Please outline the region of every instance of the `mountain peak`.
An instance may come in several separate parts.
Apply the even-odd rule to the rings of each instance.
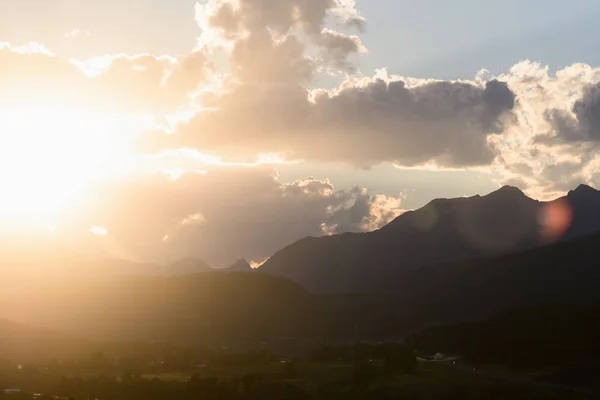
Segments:
[[[252,271],[252,268],[250,264],[244,259],[240,259],[236,261],[236,262],[226,269],[229,272],[243,272]]]
[[[490,194],[487,196],[492,195],[501,194],[507,196],[511,195],[514,196],[516,195],[521,196],[525,196],[524,192],[522,191],[517,187],[508,185],[505,185]]]
[[[578,195],[595,194],[599,191],[595,189],[588,185],[584,184],[580,184],[576,189],[569,191],[568,195],[570,196],[574,195]]]
[[[553,208],[546,209],[547,203],[530,198],[515,186],[504,186],[487,195],[433,200],[422,208],[402,214],[382,228],[372,232],[304,239],[286,247],[275,254],[261,267],[261,271],[291,279],[315,292],[360,292],[369,280],[379,280],[402,271],[412,271],[428,265],[494,256],[518,252],[549,243],[548,232],[540,230],[540,212],[551,217],[548,227],[557,231],[566,226],[567,231],[562,233],[554,240],[565,240],[600,232],[600,191],[583,185],[572,192],[578,193],[565,202],[569,210]],[[558,212],[546,214],[547,210]]]

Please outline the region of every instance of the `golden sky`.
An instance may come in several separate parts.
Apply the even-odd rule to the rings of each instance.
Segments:
[[[467,195],[488,191],[506,183],[518,186],[534,197],[548,199],[584,182],[598,184],[600,167],[595,150],[600,137],[600,98],[597,86],[600,69],[587,64],[574,64],[554,72],[540,63],[523,60],[499,75],[483,70],[469,78],[452,80],[396,75],[383,66],[373,71],[360,70],[371,55],[363,40],[371,25],[353,0],[324,0],[272,2],[253,0],[207,0],[187,5],[181,28],[172,35],[190,34],[185,45],[172,46],[173,53],[108,52],[106,43],[119,43],[120,37],[97,37],[98,32],[110,31],[111,17],[107,10],[89,26],[68,22],[80,11],[60,7],[64,30],[55,48],[46,47],[44,33],[53,38],[42,21],[12,27],[0,48],[0,176],[4,189],[0,204],[0,233],[6,237],[25,230],[97,254],[142,260],[167,260],[193,254],[222,267],[242,256],[256,262],[303,236],[376,229],[406,210],[430,199],[419,197],[411,183],[424,177],[432,195]],[[183,16],[164,12],[164,22],[171,25]],[[126,49],[131,47],[127,33],[117,28]],[[130,6],[137,11],[153,5],[133,1]],[[132,38],[145,33],[131,24]]]

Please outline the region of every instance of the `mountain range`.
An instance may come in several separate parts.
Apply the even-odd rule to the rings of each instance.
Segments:
[[[414,270],[429,265],[465,260],[473,260],[514,253],[560,241],[567,241],[600,232],[600,192],[586,185],[581,185],[565,196],[546,203],[529,198],[518,188],[505,186],[487,195],[462,198],[433,200],[421,209],[406,212],[381,229],[366,233],[350,233],[321,237],[306,237],[280,250],[258,269],[261,272],[288,278],[314,292],[323,293],[362,292],[371,290],[376,283],[396,275],[400,272]]]
[[[193,275],[202,273],[219,272],[243,272],[254,271],[246,260],[240,259],[227,268],[214,268],[200,258],[189,257],[176,260],[167,264],[137,262],[116,258],[87,258],[76,255],[65,256],[61,253],[40,252],[34,257],[0,257],[2,263],[1,276],[4,280],[12,282],[9,288],[3,290],[17,289],[21,286],[33,283],[79,282],[112,280],[116,278],[130,276],[144,276],[148,277]],[[40,259],[40,254],[46,256]]]
[[[290,279],[314,293],[362,293],[372,291],[378,283],[402,272],[415,270],[425,266],[465,260],[476,260],[514,253],[560,241],[568,241],[600,232],[600,191],[585,185],[580,185],[565,196],[546,203],[529,198],[518,188],[505,186],[487,195],[449,199],[436,199],[419,209],[406,212],[381,229],[366,233],[348,233],[319,237],[307,237],[285,247],[273,255],[258,270],[253,270],[246,260],[240,259],[228,268],[213,268],[201,259],[190,257],[177,260],[166,264],[134,262],[120,259],[91,259],[73,254],[66,255],[60,252],[28,252],[15,257],[1,253],[0,258],[5,266],[2,277],[13,282],[90,281],[115,278],[121,276],[173,276],[212,272],[233,272],[256,271]]]
[[[123,276],[115,279],[34,286],[19,292],[0,293],[0,317],[34,326],[46,327],[93,339],[161,341],[184,343],[225,343],[230,340],[264,341],[283,337],[302,339],[352,340],[358,338],[380,340],[397,339],[426,324],[485,318],[491,314],[513,308],[558,303],[587,303],[600,300],[600,271],[597,250],[600,243],[600,233],[533,248],[506,255],[442,263],[409,270],[398,270],[364,285],[366,293],[326,295],[311,293],[289,279],[275,277],[265,273],[213,272],[175,276]]]
[[[222,270],[228,272],[249,272],[253,271],[253,269],[249,263],[244,259],[239,259],[233,264],[229,267]]]
[[[304,239],[282,250],[257,270],[250,270],[247,262],[240,260],[228,269],[214,270],[199,260],[187,259],[165,266],[118,262],[90,264],[81,271],[99,270],[110,271],[111,279],[75,279],[25,286],[20,291],[0,290],[0,317],[36,326],[42,326],[92,338],[162,340],[191,343],[234,340],[263,340],[280,337],[350,339],[357,337],[379,339],[400,337],[424,324],[481,318],[509,308],[567,302],[583,303],[600,300],[600,271],[597,250],[600,245],[599,191],[583,186],[552,202],[540,202],[530,199],[517,189],[505,187],[486,196],[434,200],[422,209],[406,213],[376,232]],[[71,267],[64,271],[77,271]]]
[[[88,337],[196,342],[207,340],[245,339],[260,340],[279,337],[348,338],[355,337],[396,338],[426,323],[480,318],[509,308],[558,302],[586,302],[600,300],[600,271],[597,250],[600,245],[600,191],[582,185],[563,197],[550,202],[532,200],[516,188],[504,187],[486,196],[434,200],[421,209],[405,213],[383,228],[369,233],[352,233],[316,238],[305,238],[281,250],[256,271],[245,261],[240,259],[230,267],[217,270],[198,259],[188,258],[167,265],[134,263],[120,260],[79,261],[75,259],[54,259],[45,264],[56,268],[36,269],[56,277],[24,282],[23,287],[14,289],[13,281],[0,292],[0,317],[36,326],[42,326]]]

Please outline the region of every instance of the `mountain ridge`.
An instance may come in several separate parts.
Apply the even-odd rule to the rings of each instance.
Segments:
[[[555,240],[570,240],[600,231],[600,192],[588,186],[582,185],[560,198],[546,202],[531,199],[515,186],[506,186],[483,196],[475,196],[450,199],[434,199],[421,208],[404,213],[385,226],[372,232],[335,235],[317,238],[304,238],[280,250],[259,268],[260,272],[272,274],[292,279],[312,291],[319,292],[354,292],[363,290],[365,285],[383,275],[399,270],[411,270],[427,265],[470,259],[484,258],[507,254],[541,246]],[[568,226],[558,218],[570,218]]]
[[[113,280],[69,283],[39,287],[23,293],[0,294],[1,317],[34,326],[60,330],[68,334],[92,339],[160,341],[165,340],[200,344],[206,341],[249,340],[285,337],[352,340],[360,336],[375,340],[399,338],[425,324],[477,319],[509,308],[562,302],[585,303],[599,300],[600,270],[597,263],[597,249],[600,244],[600,233],[585,238],[562,242],[501,256],[430,265],[409,271],[399,271],[394,275],[381,276],[368,293],[323,295],[311,293],[292,280],[259,273],[204,273],[182,276],[124,276]]]

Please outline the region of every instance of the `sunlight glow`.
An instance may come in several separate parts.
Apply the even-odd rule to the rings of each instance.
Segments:
[[[250,262],[250,266],[254,269],[258,268],[267,262],[270,258],[271,257],[268,257],[260,261],[252,261]]]
[[[2,143],[0,147],[0,178],[3,183],[3,195],[0,199],[0,221],[42,221],[47,227],[47,222],[58,208],[64,206],[75,192],[87,181],[100,175],[113,150],[109,136],[104,133],[103,124],[98,117],[84,116],[74,111],[51,109],[47,110],[31,109],[0,109],[0,136]]]
[[[105,228],[96,226],[92,226],[89,231],[93,234],[101,236],[106,236],[108,232],[109,231]]]

